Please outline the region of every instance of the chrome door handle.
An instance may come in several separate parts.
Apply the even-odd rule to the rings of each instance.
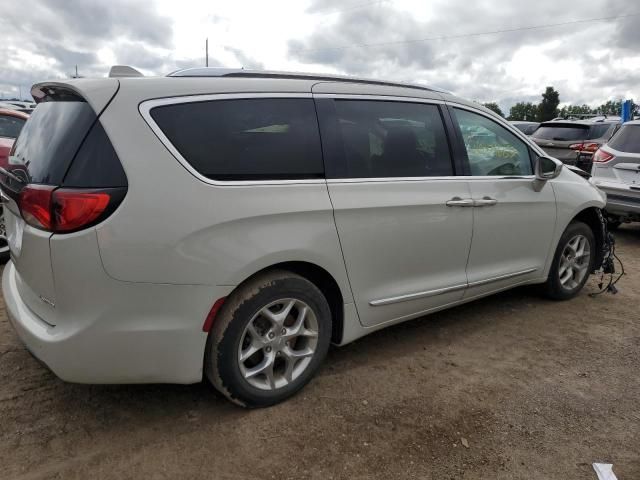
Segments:
[[[446,206],[451,207],[455,206],[460,207],[471,207],[475,206],[475,201],[472,199],[463,199],[460,197],[456,196],[446,202]]]
[[[489,206],[493,206],[497,204],[498,200],[492,198],[487,196],[486,196],[479,200],[474,200],[474,206],[480,207]]]

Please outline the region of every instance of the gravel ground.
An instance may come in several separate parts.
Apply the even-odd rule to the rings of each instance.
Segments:
[[[520,289],[381,331],[344,348],[332,350],[319,377],[294,399],[272,408],[245,412],[222,399],[208,385],[94,386],[64,384],[25,351],[4,315],[0,313],[0,478],[40,479],[135,478],[296,479],[363,478],[484,479],[596,479],[591,462],[612,462],[619,480],[640,479],[640,370],[638,310],[640,279],[640,226],[623,227],[618,234],[619,253],[629,273],[616,296],[587,297],[596,287],[593,279],[579,298],[559,304],[542,299],[531,289]]]

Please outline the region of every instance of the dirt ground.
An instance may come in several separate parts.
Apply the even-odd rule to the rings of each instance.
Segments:
[[[620,284],[621,293],[589,298],[596,286],[593,279],[579,299],[558,304],[540,298],[532,289],[520,289],[381,331],[344,348],[332,350],[320,375],[300,395],[277,407],[251,411],[241,410],[221,398],[207,385],[95,386],[64,384],[25,351],[2,311],[0,315],[0,479],[177,478],[241,479],[419,478],[424,479],[596,479],[591,462],[612,463],[619,480],[640,479],[640,327],[637,322],[640,298],[640,226],[623,227],[617,235],[620,255],[629,273]]]

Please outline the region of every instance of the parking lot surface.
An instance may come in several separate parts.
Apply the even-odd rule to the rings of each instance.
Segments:
[[[320,375],[294,399],[269,409],[245,411],[218,397],[209,385],[88,386],[63,383],[28,354],[14,333],[2,309],[0,315],[0,479],[175,478],[256,479],[400,478],[467,479],[596,479],[591,462],[613,463],[619,480],[640,479],[640,328],[638,324],[640,295],[640,226],[629,226],[618,232],[618,251],[628,271],[618,295],[586,296],[597,289],[593,278],[578,299],[560,304],[542,299],[532,288],[519,289],[381,331],[346,347],[332,350]]]

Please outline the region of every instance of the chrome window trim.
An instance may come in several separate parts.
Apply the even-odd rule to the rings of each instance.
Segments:
[[[517,176],[457,176],[452,176],[415,177],[393,177],[349,178],[334,178],[326,180],[327,184],[360,183],[380,183],[403,182],[447,181],[457,180],[462,181],[500,180],[522,180],[531,181],[535,179],[535,175]]]
[[[369,302],[369,305],[374,306],[381,306],[440,295],[472,287],[484,285],[532,273],[538,270],[537,268],[530,268],[525,270],[519,271],[465,284],[456,285],[437,289],[400,295],[392,297],[373,300]]]
[[[188,172],[201,181],[205,183],[218,186],[287,185],[358,183],[378,183],[455,180],[465,181],[491,179],[534,179],[535,175],[517,176],[470,176],[410,177],[358,178],[306,179],[272,180],[237,180],[233,181],[211,179],[199,173],[180,153],[173,145],[153,119],[150,113],[153,108],[160,106],[208,101],[236,99],[269,98],[329,98],[338,99],[391,101],[440,105],[448,105],[461,108],[481,115],[493,121],[498,120],[481,111],[463,104],[436,99],[430,99],[417,97],[353,94],[326,94],[273,92],[275,93],[259,92],[260,93],[204,94],[168,97],[146,100],[140,103],[138,109],[144,120],[165,147]],[[521,139],[524,135],[504,120],[500,124],[519,134]],[[537,153],[544,155],[539,146],[524,137],[527,144],[533,146]]]
[[[325,179],[256,180],[240,180],[228,181],[211,179],[199,173],[180,153],[166,136],[151,116],[151,110],[159,106],[220,100],[266,98],[313,98],[312,93],[286,93],[282,92],[272,93],[261,93],[208,94],[197,95],[177,96],[147,100],[140,103],[138,109],[144,120],[165,147],[188,172],[198,179],[205,183],[218,186],[242,186],[263,185],[326,184]]]

